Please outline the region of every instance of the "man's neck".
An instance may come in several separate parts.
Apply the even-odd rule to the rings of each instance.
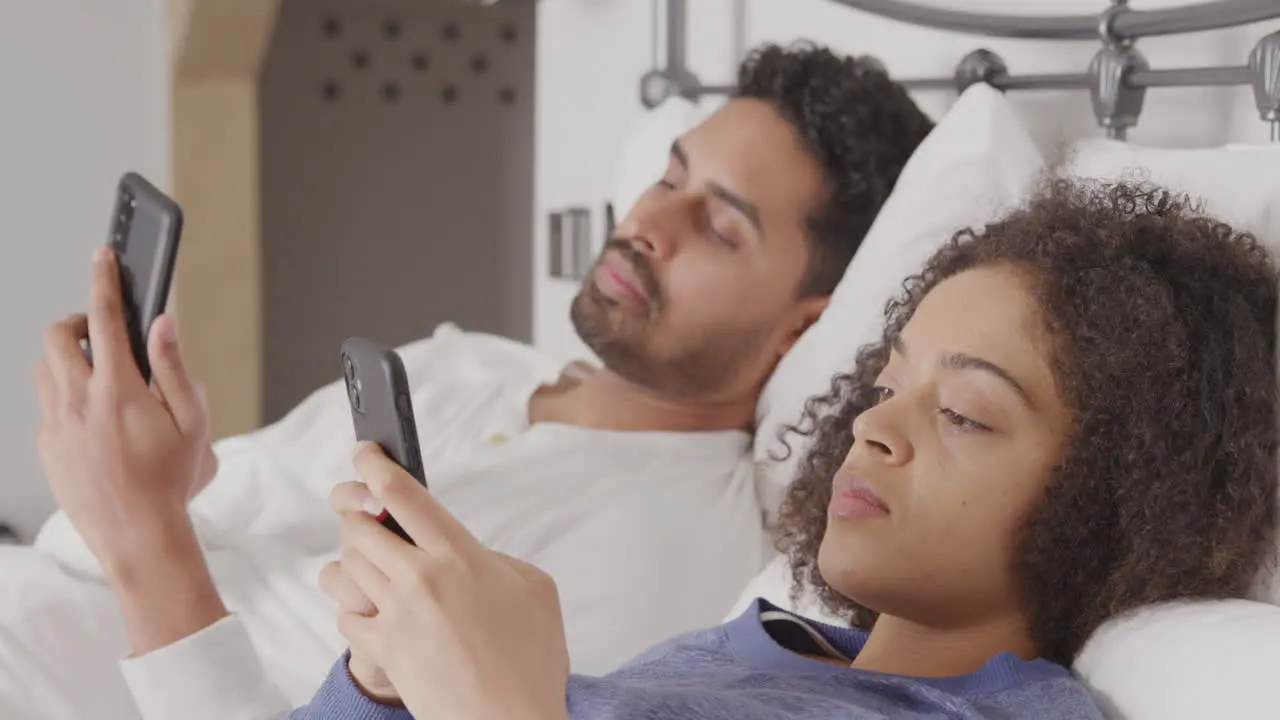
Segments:
[[[1018,615],[995,617],[960,628],[937,628],[925,626],[897,617],[881,615],[865,645],[852,664],[852,668],[913,677],[949,677],[976,672],[998,653],[1009,652],[1028,660],[1036,658],[1034,645],[1028,633],[1025,618]]]
[[[756,396],[733,401],[704,403],[667,398],[636,385],[606,369],[594,372],[579,380],[562,379],[556,386],[544,387],[534,394],[529,403],[530,423],[554,422],[587,428],[626,431],[657,431],[688,432],[733,429],[749,429],[755,422]]]

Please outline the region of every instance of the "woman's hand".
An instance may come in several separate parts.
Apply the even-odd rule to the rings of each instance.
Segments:
[[[355,458],[356,469],[377,502],[389,510],[417,545],[409,545],[374,520],[370,513],[345,513],[340,525],[346,549],[340,566],[377,610],[373,615],[350,611],[339,616],[340,631],[362,658],[384,669],[408,709],[418,717],[509,718],[516,720],[565,720],[569,661],[557,590],[550,576],[524,562],[485,548],[414,479],[372,445],[361,448]]]
[[[349,614],[371,617],[377,614],[377,609],[348,573],[341,562],[330,562],[322,570],[319,577],[319,584],[323,592],[338,604],[340,616]],[[387,705],[402,705],[399,694],[383,670],[363,655],[360,649],[351,647],[347,670],[357,686],[371,699]],[[353,482],[336,485],[330,495],[331,506],[341,516],[356,513],[378,512],[377,503],[364,483]]]

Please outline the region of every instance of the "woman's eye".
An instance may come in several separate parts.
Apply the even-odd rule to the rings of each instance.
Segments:
[[[946,419],[951,424],[959,429],[966,430],[985,431],[990,430],[990,428],[959,413],[949,408],[940,408],[939,411]]]

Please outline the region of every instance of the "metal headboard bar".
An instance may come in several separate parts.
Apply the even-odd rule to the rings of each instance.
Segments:
[[[1136,88],[1233,86],[1250,84],[1251,72],[1248,66],[1215,68],[1195,68],[1135,71],[1128,76],[1127,82]],[[1053,90],[1086,89],[1090,87],[1092,77],[1085,73],[1050,73],[1044,74],[1009,75],[995,76],[985,82],[1002,91],[1019,90]],[[899,79],[898,83],[911,90],[950,90],[956,88],[957,80],[952,78]],[[699,94],[707,96],[731,95],[736,88],[730,86],[701,86]]]
[[[909,24],[956,32],[997,37],[1058,40],[1093,40],[1099,36],[1100,18],[1095,15],[1049,16],[1019,16],[964,12],[925,6],[901,0],[831,0],[841,5]],[[1280,17],[1280,4],[1272,0],[1221,0],[1162,10],[1132,10],[1124,3],[1119,3],[1110,20],[1110,34],[1118,40],[1228,28]]]
[[[1128,0],[1111,0],[1111,6],[1097,16],[1027,17],[969,13],[937,9],[899,0],[832,0],[842,5],[914,24],[955,31],[998,36],[1058,40],[1097,37],[1103,44],[1086,73],[1013,75],[999,56],[987,50],[975,50],[960,61],[952,78],[900,79],[899,83],[912,90],[954,89],[961,92],[974,82],[984,82],[1002,90],[1033,90],[1089,89],[1098,123],[1114,138],[1122,139],[1139,118],[1147,88],[1251,85],[1260,117],[1271,124],[1272,139],[1280,142],[1280,31],[1261,38],[1244,66],[1152,70],[1134,42],[1137,37],[1224,28],[1280,17],[1280,0],[1221,0],[1159,11],[1135,11],[1128,8]],[[667,67],[649,72],[641,80],[641,103],[651,108],[673,94],[693,99],[703,96],[732,94],[733,87],[704,85],[686,67],[687,0],[666,0]]]

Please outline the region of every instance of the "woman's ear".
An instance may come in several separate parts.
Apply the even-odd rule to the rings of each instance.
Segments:
[[[818,295],[804,298],[798,301],[794,312],[794,319],[789,325],[778,350],[778,360],[791,350],[799,339],[819,318],[829,305],[831,297],[830,295]]]

